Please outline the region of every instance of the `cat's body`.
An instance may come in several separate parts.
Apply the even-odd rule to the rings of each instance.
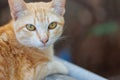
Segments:
[[[55,17],[58,15],[54,15],[51,13],[46,13],[48,8],[49,5],[50,7],[50,3],[39,3],[41,4],[43,8],[37,8],[38,6],[41,7],[36,3],[32,4],[32,3],[27,4],[27,10],[24,11],[25,7],[22,0],[9,0],[9,4],[11,9],[11,13],[12,15],[13,21],[12,21],[6,25],[1,27],[0,30],[0,80],[40,80],[44,78],[46,76],[50,74],[59,73],[67,73],[67,71],[65,67],[59,62],[54,60],[53,58],[54,54],[53,48],[53,44],[61,34],[62,33],[62,29],[59,29],[63,24],[59,24],[62,23],[64,23],[64,19],[61,17]],[[45,25],[50,23],[53,20],[58,20],[55,22],[58,22],[58,30],[51,32],[49,30],[49,34],[46,30]],[[31,30],[35,27],[33,25],[37,28],[36,31],[30,31],[29,30]],[[50,41],[54,36],[57,37],[55,40]],[[50,15],[54,18],[52,19],[49,17],[45,17]],[[26,24],[33,24],[32,26],[30,25],[31,26],[26,26]],[[53,33],[56,34],[51,37],[51,36]],[[28,29],[28,31],[25,29],[27,27]],[[60,1],[58,0],[53,0],[56,1]],[[31,12],[29,15],[28,12]],[[39,30],[38,32],[38,28],[39,26]],[[48,21],[48,22],[46,21],[47,19]],[[52,26],[53,28],[53,23]],[[45,40],[48,39],[47,41]],[[42,42],[37,42],[40,41]],[[47,8],[46,6],[47,4]]]

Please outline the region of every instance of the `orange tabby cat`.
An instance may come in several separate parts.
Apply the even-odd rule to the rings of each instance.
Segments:
[[[0,30],[0,80],[40,80],[44,78],[46,76],[50,74],[57,73],[61,73],[65,74],[67,73],[67,69],[64,66],[64,65],[59,62],[54,60],[53,58],[54,54],[53,47],[54,42],[59,38],[62,33],[64,23],[64,19],[63,16],[65,12],[65,0],[53,0],[50,2],[46,3],[42,2],[30,3],[26,3],[22,0],[8,0],[12,17],[12,21],[6,25],[1,27]]]

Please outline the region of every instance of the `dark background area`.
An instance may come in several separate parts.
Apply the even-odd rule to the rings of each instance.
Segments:
[[[66,10],[65,19],[66,23],[64,28],[63,39],[57,42],[56,41],[55,47],[56,55],[60,56],[61,52],[68,53],[69,60],[75,64],[87,69],[100,75],[106,77],[112,77],[116,76],[120,79],[118,75],[120,75],[120,23],[119,25],[120,19],[120,0],[67,0],[66,6]],[[10,16],[9,9],[8,5],[7,0],[0,0],[1,5],[0,6],[0,24],[1,26],[9,22],[11,18]],[[41,1],[39,0],[25,0],[26,2],[33,1]],[[51,1],[49,0],[40,0],[43,1]]]

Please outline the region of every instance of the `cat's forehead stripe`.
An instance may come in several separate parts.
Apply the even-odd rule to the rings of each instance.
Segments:
[[[36,9],[35,11],[34,22],[35,25],[36,23]]]
[[[46,14],[47,13],[45,9],[41,8],[37,9],[34,9],[35,18],[33,19],[35,19],[34,22],[36,25],[36,20],[39,22],[43,23],[44,22],[49,21]]]

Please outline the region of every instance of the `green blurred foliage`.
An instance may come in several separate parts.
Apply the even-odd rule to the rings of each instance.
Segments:
[[[119,26],[118,25],[116,22],[107,22],[99,25],[97,25],[92,28],[91,28],[90,32],[92,35],[99,36],[107,35],[114,34],[116,32],[117,32]]]

